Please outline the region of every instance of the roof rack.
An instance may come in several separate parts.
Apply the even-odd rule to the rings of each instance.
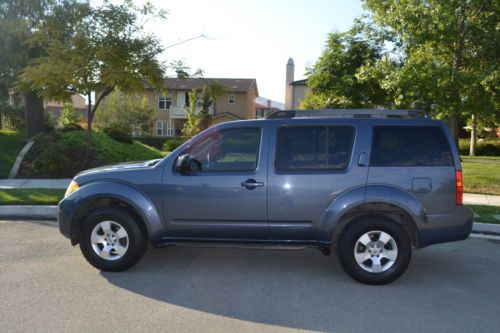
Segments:
[[[281,119],[304,118],[374,118],[415,119],[419,118],[422,119],[430,119],[428,113],[422,110],[406,110],[400,109],[396,110],[382,109],[323,109],[319,110],[296,110],[276,111],[270,114],[266,119]]]

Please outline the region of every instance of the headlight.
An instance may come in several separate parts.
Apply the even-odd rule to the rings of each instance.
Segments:
[[[65,193],[65,197],[69,196],[70,194],[79,189],[79,187],[78,183],[73,180],[72,180],[67,189]]]

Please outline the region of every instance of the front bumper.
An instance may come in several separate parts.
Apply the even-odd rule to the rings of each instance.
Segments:
[[[449,214],[427,215],[428,223],[419,229],[419,248],[434,244],[456,241],[467,239],[471,232],[473,224],[473,219],[474,215],[472,210],[466,206],[461,205],[456,207],[455,211],[453,213]]]
[[[58,222],[60,233],[71,240],[73,245],[76,245],[74,237],[75,231],[73,227],[73,222],[77,207],[78,207],[77,203],[79,198],[78,191],[73,193],[59,202],[58,207]]]

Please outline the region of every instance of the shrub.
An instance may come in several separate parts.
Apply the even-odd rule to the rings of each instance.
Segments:
[[[45,132],[50,133],[54,132],[56,128],[57,122],[55,118],[52,114],[45,112],[44,117],[44,130]]]
[[[38,157],[34,160],[32,164],[33,170],[36,174],[41,174],[53,176],[60,174],[62,172],[64,172],[66,167],[70,161],[66,156],[65,151],[66,150],[64,145],[60,143],[47,141],[48,146],[45,146]]]
[[[18,106],[4,106],[0,108],[0,114],[1,120],[0,124],[2,129],[15,130],[22,130],[25,126],[25,113],[23,108]]]
[[[476,147],[476,156],[500,156],[500,139],[489,139],[491,140],[478,141]],[[459,139],[459,151],[460,155],[469,155],[470,143],[470,139]]]
[[[111,126],[113,127],[105,128],[104,131],[109,137],[119,142],[130,144],[134,143],[133,142],[132,136],[128,133],[122,129],[117,126]]]
[[[159,150],[162,149],[163,144],[168,140],[162,137],[155,137],[149,136],[151,137],[135,137],[134,139],[144,144],[155,148]]]
[[[495,144],[485,143],[487,144],[482,144],[477,147],[476,155],[485,156],[500,156],[500,144]]]
[[[174,150],[185,142],[185,140],[181,138],[170,138],[165,141],[161,148],[162,151],[166,151],[170,152]]]
[[[81,125],[77,124],[69,124],[64,126],[59,130],[64,133],[74,131],[83,131],[84,129]]]

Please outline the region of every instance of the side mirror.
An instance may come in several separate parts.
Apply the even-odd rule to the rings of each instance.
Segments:
[[[191,156],[188,154],[185,154],[178,156],[176,162],[176,170],[182,174],[185,174],[190,172],[191,160]]]

